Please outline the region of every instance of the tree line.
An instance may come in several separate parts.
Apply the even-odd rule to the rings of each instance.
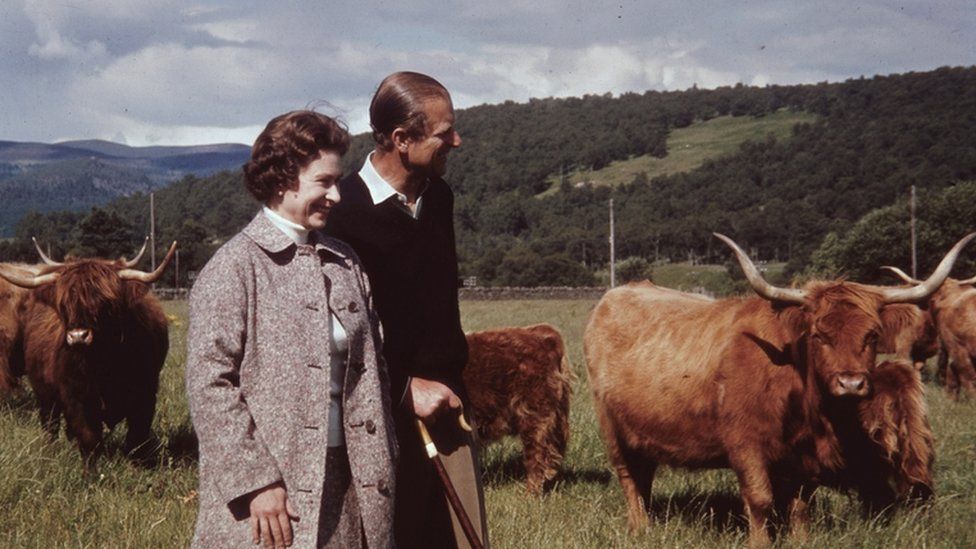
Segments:
[[[447,179],[456,190],[456,225],[461,273],[488,285],[577,285],[594,283],[609,261],[607,207],[612,197],[615,204],[617,257],[633,264],[684,261],[723,263],[729,255],[726,249],[710,235],[714,230],[732,236],[759,260],[787,261],[789,275],[810,276],[814,271],[875,277],[860,270],[857,253],[827,252],[859,234],[858,229],[886,208],[902,208],[912,185],[918,186],[920,203],[935,204],[943,194],[976,177],[976,68],[942,68],[933,71],[794,86],[734,86],[715,89],[599,95],[480,106],[457,111],[457,124],[465,144],[452,154]],[[816,122],[796,125],[787,140],[765,139],[743,143],[736,152],[688,172],[650,179],[643,173],[620,187],[571,186],[564,177],[557,192],[538,195],[548,188],[550,177],[578,169],[600,169],[610,162],[642,155],[665,156],[669,131],[720,116],[765,116],[784,108],[817,114]],[[238,231],[258,208],[244,190],[239,173],[227,172],[204,178],[186,177],[156,192],[158,244],[161,251],[172,238],[181,240],[181,262],[187,270],[197,270],[219,244]],[[61,251],[83,254],[96,248],[84,236],[100,226],[117,224],[132,235],[94,238],[105,245],[98,253],[113,256],[131,252],[148,228],[148,198],[139,193],[85,214],[32,214],[21,220],[13,240],[0,244],[0,260],[34,260],[25,239],[38,230]],[[955,241],[966,232],[967,217],[953,222],[937,216],[925,221],[939,237],[919,239],[925,261],[946,251],[939,238]],[[356,136],[344,161],[347,173],[358,170],[372,142],[366,134]],[[907,249],[907,221],[895,215],[905,236],[898,254]]]

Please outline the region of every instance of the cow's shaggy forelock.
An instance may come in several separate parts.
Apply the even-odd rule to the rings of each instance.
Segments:
[[[104,317],[116,315],[126,304],[126,283],[118,277],[117,272],[120,266],[113,262],[98,260],[80,260],[61,266],[53,266],[49,270],[60,271],[60,275],[50,288],[42,288],[42,299],[49,298],[48,304],[55,308],[67,329],[82,328],[95,329]]]

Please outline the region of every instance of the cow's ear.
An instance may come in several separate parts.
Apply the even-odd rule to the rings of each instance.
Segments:
[[[781,313],[781,317],[784,321],[783,326],[787,328],[790,333],[789,338],[793,341],[801,341],[807,337],[810,327],[810,315],[805,311],[804,307],[791,306],[783,309]]]
[[[140,300],[145,296],[149,289],[147,284],[137,281],[126,280],[125,285],[126,303],[131,304]]]
[[[36,288],[32,292],[34,299],[40,302],[53,307],[55,304],[55,284],[47,284]]]

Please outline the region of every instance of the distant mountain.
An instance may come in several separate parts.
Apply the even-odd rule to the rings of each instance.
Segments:
[[[168,182],[189,174],[203,176],[227,169],[236,169],[248,159],[250,147],[240,144],[213,144],[194,146],[164,146],[134,147],[102,140],[82,140],[50,144],[31,142],[0,141],[0,179],[30,172],[40,167],[68,160],[98,158],[107,164],[138,169],[157,182]]]
[[[83,140],[49,144],[33,142],[0,141],[0,237],[10,236],[17,221],[28,211],[46,212],[62,210],[81,210],[104,204],[118,197],[162,187],[187,175],[206,176],[225,170],[237,171],[249,156],[250,147],[240,144],[215,144],[195,146],[164,146],[134,147],[102,140]]]
[[[211,154],[218,153],[223,154],[248,155],[251,147],[240,144],[212,144],[193,146],[158,146],[134,147],[103,140],[77,140],[57,143],[55,147],[63,147],[99,153],[109,156],[134,159],[157,159],[169,157],[182,157],[200,154]]]

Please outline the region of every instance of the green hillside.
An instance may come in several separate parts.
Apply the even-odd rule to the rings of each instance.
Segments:
[[[0,181],[0,237],[13,236],[15,224],[28,212],[84,211],[93,206],[104,204],[115,198],[151,189],[153,185],[146,175],[140,171],[124,166],[113,165],[99,158],[68,160],[44,166],[28,174],[22,174]]]
[[[725,116],[695,123],[685,128],[673,129],[667,140],[667,156],[660,158],[648,155],[610,162],[606,167],[598,170],[575,170],[561,176],[557,174],[547,178],[550,188],[545,194],[556,190],[561,179],[565,179],[572,185],[586,184],[614,186],[632,182],[641,172],[648,179],[691,171],[703,165],[706,161],[734,154],[745,141],[764,141],[769,135],[778,140],[785,140],[789,138],[795,125],[801,123],[814,123],[817,119],[816,115],[784,109],[761,117]]]
[[[456,123],[465,143],[451,155],[446,179],[455,191],[455,221],[460,273],[487,285],[584,285],[597,284],[608,263],[608,201],[615,200],[616,259],[630,261],[631,268],[670,262],[726,264],[730,253],[711,233],[729,234],[760,261],[786,262],[784,280],[804,271],[815,260],[829,271],[869,273],[870,261],[851,271],[855,261],[870,256],[852,244],[843,251],[816,249],[840,241],[871,212],[892,206],[901,212],[910,187],[917,186],[921,207],[940,199],[942,215],[918,212],[928,222],[920,236],[919,262],[922,267],[941,257],[946,245],[971,228],[975,214],[961,206],[976,201],[976,193],[943,194],[976,176],[976,67],[944,67],[935,70],[811,85],[750,87],[740,85],[709,90],[538,99],[458,110]],[[236,232],[256,208],[244,192],[238,171],[207,178],[188,178],[156,193],[158,245],[175,238],[195,248],[180,256],[182,268],[196,271],[216,246]],[[126,222],[134,236],[111,254],[130,253],[148,220],[145,195],[115,200],[107,208]],[[0,260],[33,258],[29,238],[37,230],[62,226],[39,216],[16,228],[17,240],[6,247],[0,242]],[[909,235],[903,216],[886,216],[884,241],[894,246]],[[357,171],[369,146],[369,136],[356,136],[345,162],[347,172]],[[576,186],[561,180],[556,192],[537,198],[559,173],[602,179],[602,184]],[[77,247],[85,231],[77,227],[46,238]],[[105,227],[95,218],[87,226]]]

